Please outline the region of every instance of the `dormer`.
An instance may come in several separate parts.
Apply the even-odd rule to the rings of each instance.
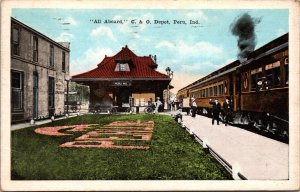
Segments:
[[[115,71],[124,72],[130,72],[130,61],[116,61],[116,64]]]

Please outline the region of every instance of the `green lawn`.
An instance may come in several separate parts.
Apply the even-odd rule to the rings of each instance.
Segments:
[[[152,139],[149,143],[150,149],[146,150],[83,148],[60,148],[59,145],[68,141],[72,141],[83,133],[59,137],[35,134],[34,130],[37,126],[15,131],[12,131],[12,140],[11,144],[12,152],[12,169],[11,176],[13,180],[153,180],[161,179],[176,180],[226,180],[231,179],[230,175],[210,154],[206,154],[200,145],[189,136],[171,117],[163,115],[149,115],[142,114],[138,115],[86,115],[58,121],[40,126],[39,127],[80,124],[99,124],[103,125],[114,121],[131,120],[154,120],[154,127]]]

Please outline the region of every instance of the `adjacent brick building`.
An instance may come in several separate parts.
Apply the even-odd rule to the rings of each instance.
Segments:
[[[64,90],[66,86],[66,79],[69,74],[69,62],[70,44],[66,42],[62,43],[58,43],[41,33],[21,22],[11,17],[11,112],[12,122],[23,121],[33,118],[35,119],[49,117],[53,115],[62,115],[64,112]]]

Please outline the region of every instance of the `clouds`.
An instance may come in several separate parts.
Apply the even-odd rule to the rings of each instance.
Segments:
[[[146,13],[140,16],[128,16],[128,15],[124,17],[125,16],[118,15],[114,16],[114,18],[115,20],[126,19],[128,22],[124,24],[119,26],[119,31],[122,33],[126,34],[136,32],[141,32],[145,30],[147,26],[146,22],[144,22],[148,20],[153,22],[154,18],[153,14],[149,13]],[[134,21],[134,23],[131,22]],[[139,22],[142,21],[142,23]]]
[[[147,20],[151,21],[154,20],[154,15],[150,13],[145,13],[143,14],[138,16],[126,15],[124,16],[120,15],[116,15],[112,18],[115,20],[128,20],[124,24],[116,26],[115,28],[117,33],[123,37],[123,39],[127,39],[134,42],[138,41],[142,41],[145,43],[151,42],[150,38],[145,36],[144,33],[147,32],[147,26],[146,22]]]
[[[171,82],[171,86],[172,85],[175,87],[170,91],[173,93],[177,93],[178,90],[188,85],[189,84],[194,82],[202,77],[204,77],[198,74],[190,74],[183,72],[179,71],[174,73],[174,76]]]
[[[67,17],[67,18],[63,20],[62,24],[65,24],[73,26],[78,26],[78,22],[72,17],[68,16],[70,17]]]
[[[205,15],[203,11],[197,11],[195,12],[190,12],[185,15],[187,19],[196,19],[202,22],[206,22],[208,21],[208,17]]]
[[[194,43],[189,43],[182,41],[177,42],[179,43],[173,43],[169,41],[165,40],[161,40],[155,47],[155,48],[162,49],[166,49],[173,52],[175,51],[177,56],[178,55],[183,56],[193,57],[200,54],[202,58],[203,57],[208,57],[206,58],[215,57],[221,57],[224,55],[224,51],[222,46],[220,45],[215,45],[209,42],[202,41]]]
[[[164,49],[165,48],[171,50],[175,49],[176,48],[176,44],[170,42],[166,40],[163,40],[161,41],[154,47],[160,49],[160,48]]]
[[[75,38],[73,34],[71,33],[65,32],[61,32],[60,34],[56,39],[56,41],[61,42],[70,42]]]
[[[74,60],[71,60],[71,69],[72,75],[80,73],[85,71],[90,70],[97,67],[97,64],[101,62],[104,59],[105,55],[111,56],[114,54],[112,50],[108,48],[98,47],[94,47],[86,50],[82,56]]]
[[[141,56],[150,54],[157,55],[158,65],[158,71],[165,73],[165,67],[170,67],[174,72],[174,78],[172,84],[177,88],[181,88],[198,79],[235,60],[237,51],[236,40],[228,31],[230,24],[235,17],[241,13],[249,11],[253,17],[263,17],[262,23],[257,28],[258,45],[262,46],[277,37],[288,32],[288,10],[278,10],[273,9],[263,10],[257,9],[253,10],[237,9],[200,9],[196,7],[193,9],[81,9],[12,9],[12,16],[50,37],[57,41],[71,41],[70,68],[72,74],[83,72],[95,68],[99,62],[103,59],[105,54],[109,55],[116,54],[123,46],[128,45],[136,54]],[[92,23],[89,19],[112,20],[124,20],[123,24],[118,24]],[[170,24],[162,25],[158,24],[154,24],[153,20],[169,20]],[[173,24],[173,19],[186,21],[186,25]],[[199,26],[189,24],[189,20],[199,21]],[[131,24],[131,20],[134,20],[139,23]],[[147,20],[151,21],[151,24],[146,24]],[[139,24],[140,19],[143,23]]]
[[[91,37],[105,37],[103,38],[107,37],[111,40],[116,42],[117,40],[115,36],[114,36],[112,31],[109,27],[105,26],[100,26],[97,28],[92,30],[90,34]]]
[[[166,57],[159,57],[159,65],[158,70],[163,71],[167,67],[171,67],[171,69],[175,71],[174,76],[175,80],[178,74],[180,78],[184,78],[184,82],[189,79],[192,82],[220,68],[229,63],[227,58],[227,54],[222,45],[219,45],[204,41],[202,41],[191,43],[184,41],[173,42],[165,40],[162,40],[156,44],[155,48],[166,53],[168,53]],[[176,89],[184,86],[179,84],[183,81],[178,79],[174,84]],[[186,82],[185,85],[189,84]]]

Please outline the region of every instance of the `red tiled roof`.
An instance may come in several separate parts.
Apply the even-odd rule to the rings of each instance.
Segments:
[[[159,72],[154,70],[157,66],[150,56],[146,56],[142,57],[135,55],[127,46],[124,48],[114,56],[110,57],[106,57],[99,63],[97,68],[91,70],[83,73],[72,76],[72,79],[83,78],[153,78],[157,78],[161,79],[162,78],[168,80],[169,78],[168,76]],[[117,61],[128,61],[129,59],[131,62],[130,67],[130,71],[115,71]]]

